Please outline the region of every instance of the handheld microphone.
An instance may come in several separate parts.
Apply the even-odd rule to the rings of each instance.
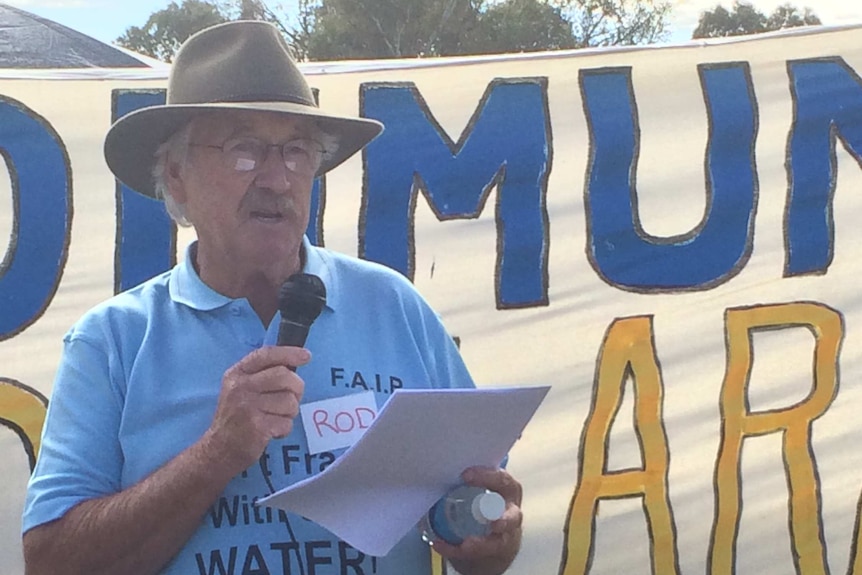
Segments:
[[[300,347],[304,345],[311,325],[320,314],[326,302],[326,292],[325,285],[319,277],[311,274],[297,273],[289,277],[281,287],[279,295],[279,309],[281,317],[277,339],[277,346],[293,346]],[[265,448],[259,460],[261,473],[272,495],[275,491],[266,463],[268,456]],[[285,516],[285,523],[292,543],[296,543],[297,540],[288,518]],[[300,573],[304,575],[304,570],[302,560],[299,556],[299,546],[296,551],[300,567]],[[289,368],[295,372],[294,367]]]
[[[320,314],[326,302],[326,291],[325,286],[319,277],[311,274],[299,273],[291,275],[282,286],[279,295],[279,308],[281,316],[277,340],[277,345],[302,347],[305,343],[310,326]]]

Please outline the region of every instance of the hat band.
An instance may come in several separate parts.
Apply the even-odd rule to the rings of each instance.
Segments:
[[[257,94],[242,94],[192,102],[188,102],[188,104],[206,104],[229,103],[278,102],[289,103],[307,106],[317,108],[317,104],[300,97],[293,97],[283,94],[276,94],[261,93]],[[174,104],[182,105],[182,102],[170,102]]]

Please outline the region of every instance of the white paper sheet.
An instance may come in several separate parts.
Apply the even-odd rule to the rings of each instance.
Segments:
[[[550,388],[544,386],[494,389],[399,390],[386,403],[377,418],[361,439],[324,471],[260,500],[258,504],[271,506],[299,514],[321,525],[363,553],[383,557],[409,532],[414,529],[422,516],[453,485],[457,483],[463,470],[474,465],[496,466],[501,463],[531,418]]]

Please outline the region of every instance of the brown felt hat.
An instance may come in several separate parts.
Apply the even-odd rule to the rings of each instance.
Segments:
[[[179,49],[171,69],[165,105],[142,108],[123,116],[112,125],[107,134],[104,149],[107,164],[118,179],[131,188],[147,196],[155,197],[152,170],[157,148],[197,114],[217,110],[240,110],[274,112],[311,118],[323,131],[336,137],[338,142],[337,150],[328,150],[318,171],[318,176],[337,166],[362,148],[383,130],[382,124],[370,119],[332,115],[319,109],[307,82],[290,55],[287,44],[277,28],[269,23],[257,21],[234,21],[206,29],[190,37]]]

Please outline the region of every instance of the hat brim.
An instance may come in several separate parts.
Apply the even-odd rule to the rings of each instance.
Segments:
[[[338,141],[338,149],[326,154],[317,175],[321,175],[344,162],[382,132],[384,126],[375,120],[331,115],[309,106],[284,102],[228,102],[188,105],[166,105],[143,108],[125,115],[113,124],[106,135],[104,147],[105,158],[110,169],[121,182],[139,193],[156,198],[152,171],[158,147],[196,116],[213,111],[226,110],[271,112],[306,117],[314,120],[321,130],[336,137]]]

